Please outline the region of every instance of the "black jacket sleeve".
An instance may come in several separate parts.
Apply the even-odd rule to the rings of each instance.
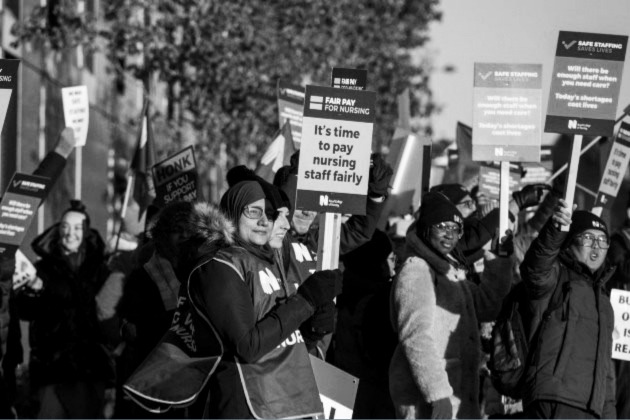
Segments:
[[[62,156],[54,151],[50,151],[40,163],[33,173],[33,175],[41,176],[46,177],[51,179],[51,185],[54,185],[57,180],[60,176],[64,169],[66,164],[66,159]]]
[[[464,220],[464,231],[462,237],[459,242],[461,251],[467,256],[474,253],[483,247],[488,242],[492,240],[495,231],[499,226],[499,221],[500,213],[498,208],[493,210],[484,217],[480,219],[474,217],[470,217]]]
[[[193,289],[191,293],[201,293],[205,308],[210,320],[221,338],[225,347],[247,363],[252,363],[279,345],[294,332],[298,329],[301,323],[313,315],[314,309],[304,298],[297,294],[290,297],[287,301],[276,306],[257,322],[251,292],[235,270],[224,263],[212,261],[195,271],[200,281],[191,282]],[[201,290],[193,290],[197,287]]]
[[[545,225],[538,236],[532,243],[526,253],[523,261],[520,266],[521,275],[530,293],[531,298],[536,299],[548,294],[552,293],[558,280],[558,274],[559,266],[556,260],[567,234],[556,227],[554,222],[550,219]]]

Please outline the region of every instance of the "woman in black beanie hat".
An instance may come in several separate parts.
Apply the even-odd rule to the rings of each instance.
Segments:
[[[510,259],[486,251],[485,262],[486,269],[479,285],[467,280],[467,274],[455,248],[462,232],[462,215],[446,196],[437,192],[429,192],[423,198],[416,230],[408,232],[405,253],[405,260],[398,275],[394,281],[392,293],[392,315],[399,342],[391,361],[389,374],[391,394],[398,418],[481,418],[481,412],[478,399],[479,383],[480,337],[477,323],[495,319],[504,296],[508,293],[511,281]]]

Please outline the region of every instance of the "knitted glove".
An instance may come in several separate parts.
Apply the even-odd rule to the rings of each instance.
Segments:
[[[377,153],[373,153],[371,157],[371,165],[369,175],[368,195],[373,198],[387,196],[388,192],[389,183],[393,175],[393,170],[390,165],[385,162],[381,155]]]
[[[514,192],[512,196],[521,211],[527,208],[538,205],[541,199],[544,192],[552,189],[548,184],[531,184],[527,185],[519,191]]]
[[[449,398],[443,398],[433,402],[431,402],[431,419],[452,419],[453,413],[452,405]]]
[[[317,309],[316,313],[303,324],[304,328],[315,335],[321,337],[335,331],[336,321],[336,310],[334,302],[330,301]]]
[[[503,257],[510,257],[514,252],[514,241],[513,243],[514,236],[511,230],[507,230],[504,236],[500,237],[498,228],[492,240],[491,250],[495,255]]]
[[[332,301],[335,297],[341,293],[342,287],[342,275],[340,270],[326,270],[318,271],[308,277],[298,289],[297,293],[304,297],[314,308],[319,308]]]

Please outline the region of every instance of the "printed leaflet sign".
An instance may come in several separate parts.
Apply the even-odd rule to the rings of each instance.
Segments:
[[[611,289],[610,299],[614,312],[614,326],[612,352],[612,358],[622,360],[630,361],[630,291],[615,289]]]
[[[367,84],[367,70],[357,69],[337,68],[333,68],[332,73],[332,86],[336,88],[341,88],[359,90],[366,90]]]
[[[277,92],[279,119],[279,127],[282,128],[287,120],[290,122],[292,136],[295,143],[296,148],[299,148],[302,137],[302,116],[304,100],[304,88],[300,86],[287,83],[278,79]]]
[[[198,179],[196,168],[196,164],[193,147],[189,146],[176,154],[153,166],[152,171],[156,194],[155,203],[160,206],[176,201],[197,201]]]
[[[75,137],[78,141],[77,146],[84,146],[86,142],[88,130],[89,118],[89,103],[87,86],[81,85],[72,87],[62,88],[62,98],[65,122],[66,127],[73,128]]]
[[[630,124],[622,122],[616,139],[612,146],[602,177],[598,193],[593,210],[600,215],[604,208],[609,209],[611,208],[618,193],[625,176],[630,158]]]

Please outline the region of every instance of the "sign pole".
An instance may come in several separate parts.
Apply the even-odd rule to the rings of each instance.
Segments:
[[[574,135],[571,156],[569,164],[567,183],[564,198],[572,212],[575,193],[578,171],[580,154],[583,136],[581,135]],[[561,231],[569,231],[569,226],[563,226],[561,226]]]
[[[317,259],[317,271],[324,270],[330,270],[338,268],[340,239],[341,221],[342,218],[340,213],[325,212],[319,215],[319,233]]]
[[[500,161],[500,208],[499,231],[499,239],[504,236],[509,227],[509,195],[510,173],[510,161]],[[500,248],[500,254],[505,256],[505,252]]]
[[[75,166],[75,181],[74,196],[76,200],[81,200],[82,175],[82,155],[83,147],[79,145],[76,149]]]

